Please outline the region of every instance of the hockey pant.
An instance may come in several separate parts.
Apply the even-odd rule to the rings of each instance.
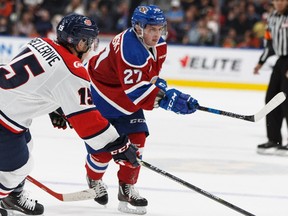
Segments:
[[[27,175],[32,171],[33,165],[33,159],[30,153],[33,147],[33,142],[29,131],[19,134],[15,134],[7,130],[0,126],[0,200],[4,198],[9,195],[12,191],[19,192],[23,190],[24,182]]]
[[[87,156],[86,161],[86,165],[85,165],[87,172],[87,174],[91,179],[96,180],[102,179],[103,176],[105,172],[112,157],[110,153],[104,152],[105,153],[89,154]],[[120,166],[118,173],[118,180],[127,184],[136,184],[140,170],[140,166],[136,168],[131,168],[124,166]],[[128,136],[131,142],[132,143],[138,147],[140,153],[140,157],[142,156],[143,150],[145,143],[146,139],[146,135],[144,131],[140,133],[136,133],[130,134]]]
[[[288,93],[288,77],[287,73],[288,67],[288,57],[286,56],[284,57],[279,57],[273,69],[267,91],[265,99],[266,104],[267,103],[278,93],[282,91],[287,95]],[[269,113],[266,117],[266,125],[267,135],[269,140],[277,143],[282,144],[282,140],[281,129],[283,121],[283,119],[285,119],[287,124],[288,124],[288,100],[285,100],[282,104]]]

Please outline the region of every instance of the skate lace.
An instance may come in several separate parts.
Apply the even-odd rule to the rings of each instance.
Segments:
[[[24,208],[31,210],[34,210],[36,206],[37,200],[29,199],[28,197],[28,193],[22,192],[18,197],[20,198],[17,201],[19,204],[20,205]]]
[[[141,197],[138,191],[134,186],[135,185],[126,184],[125,187],[125,191],[124,189],[125,193],[129,196],[128,197],[136,200],[141,199],[143,199],[143,197]]]
[[[93,182],[96,184],[93,185],[94,189],[96,192],[96,198],[99,197],[101,197],[107,194],[107,187],[103,182],[102,180],[98,180]]]

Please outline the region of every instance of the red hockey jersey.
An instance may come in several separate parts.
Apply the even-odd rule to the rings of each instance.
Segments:
[[[114,118],[124,115],[129,115],[140,109],[150,110],[153,109],[154,101],[159,90],[160,89],[150,82],[154,76],[158,76],[166,57],[167,49],[167,43],[161,38],[156,46],[150,51],[146,48],[140,39],[136,35],[136,34],[132,28],[121,33],[114,38],[106,48],[97,55],[90,59],[88,69],[92,82],[92,93],[96,106],[105,117]]]

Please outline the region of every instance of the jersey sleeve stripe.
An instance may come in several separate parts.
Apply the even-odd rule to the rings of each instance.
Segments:
[[[92,91],[95,90],[99,96],[103,98],[107,103],[113,107],[126,115],[130,115],[134,112],[131,112],[125,109],[117,104],[113,101],[111,100],[102,93],[96,86],[96,84],[95,86],[92,82],[91,86],[92,84]]]
[[[66,116],[68,119],[73,117],[73,116],[88,112],[95,110],[97,110],[97,108],[95,107],[91,107],[93,108],[89,108],[81,111],[76,112],[66,115]]]
[[[136,90],[136,89],[141,87],[145,85],[152,85],[150,82],[146,81],[142,81],[138,83],[130,88],[126,90],[125,91],[126,94],[128,94]]]
[[[156,87],[155,85],[150,85],[148,89],[147,87],[149,86],[142,86],[142,88],[135,89],[134,91],[129,94],[128,93],[128,97],[132,100],[135,105],[136,105],[150,94]],[[138,97],[135,97],[136,96]]]
[[[105,128],[104,126],[104,128],[100,130],[95,133],[85,137],[81,137],[85,140],[90,139],[99,135],[105,132],[110,126],[108,123]]]
[[[99,58],[96,63],[94,69],[96,69],[103,59],[107,58],[109,54],[110,50],[110,48],[111,47],[107,46],[104,51],[100,54]]]

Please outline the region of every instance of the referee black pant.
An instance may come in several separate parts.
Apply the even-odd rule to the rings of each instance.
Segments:
[[[266,95],[265,102],[267,103],[278,93],[282,91],[288,96],[288,56],[282,56],[277,60],[272,72]],[[266,116],[266,124],[267,136],[269,140],[277,143],[282,144],[282,140],[281,129],[284,117],[285,118],[288,126],[288,100],[286,99],[283,103]]]

